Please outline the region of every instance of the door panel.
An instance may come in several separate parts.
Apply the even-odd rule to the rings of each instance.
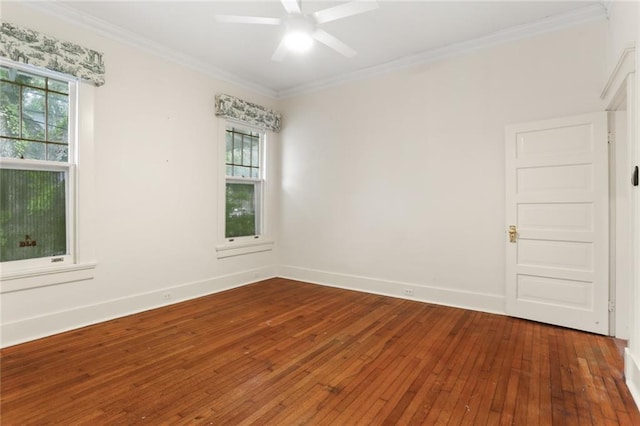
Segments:
[[[545,231],[556,232],[566,230],[578,232],[593,232],[593,205],[590,203],[566,203],[526,204],[522,203],[517,206],[517,214],[520,230],[524,229],[530,231]]]
[[[558,193],[578,191],[590,191],[594,188],[591,181],[592,173],[592,168],[586,164],[578,165],[549,165],[533,167],[522,167],[517,170],[517,195],[525,196],[533,192]]]
[[[517,237],[515,242],[506,241],[506,310],[509,315],[603,334],[608,333],[608,174],[606,112],[510,126],[506,130],[506,210],[507,226],[516,225]]]
[[[565,280],[524,275],[518,275],[518,299],[536,302],[551,303],[579,309],[590,310],[593,304],[592,299],[592,283],[588,282],[571,280]]]
[[[527,266],[536,266],[542,268],[556,268],[589,271],[593,271],[593,247],[592,243],[543,240],[522,239],[519,243],[517,257],[517,264]]]
[[[592,140],[589,135],[591,129],[588,124],[575,126],[547,129],[521,134],[517,142],[517,159],[523,160],[545,156],[550,156],[555,157],[559,154],[566,153],[573,155],[580,152],[588,153],[592,151]]]

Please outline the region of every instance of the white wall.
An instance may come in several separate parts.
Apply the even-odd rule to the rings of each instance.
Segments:
[[[95,210],[94,221],[79,231],[91,234],[95,244],[91,251],[97,264],[95,279],[1,294],[3,346],[165,304],[161,294],[170,289],[173,302],[264,278],[275,274],[276,251],[216,260],[218,208],[217,204],[218,184],[218,127],[225,123],[214,116],[214,94],[225,92],[275,109],[275,102],[250,92],[48,16],[42,15],[15,2],[3,2],[2,19],[104,52],[107,84],[94,90],[94,168],[87,171],[87,164],[80,164],[80,172],[93,175],[93,186],[81,200],[80,210],[87,208],[87,200],[93,199]],[[279,174],[276,161],[268,177],[277,200],[276,178]],[[272,135],[269,156],[275,159],[279,157],[277,135]],[[270,211],[271,227],[276,227],[275,211]]]
[[[607,78],[615,66],[623,50],[638,38],[638,32],[637,17],[640,9],[638,1],[625,1],[617,0],[611,2],[609,10],[609,24],[607,28],[607,48],[606,52],[607,64]]]
[[[282,170],[283,176],[281,216],[281,275],[402,297],[405,287],[414,290],[413,298],[504,313],[505,278],[504,127],[508,124],[602,110],[599,94],[603,86],[606,23],[596,23],[483,50],[475,53],[291,99],[282,105],[288,123],[282,136]]]

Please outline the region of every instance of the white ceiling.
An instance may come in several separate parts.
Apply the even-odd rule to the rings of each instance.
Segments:
[[[323,24],[322,29],[337,37],[358,52],[355,57],[347,58],[316,42],[310,52],[298,56],[290,54],[281,62],[272,62],[271,57],[285,30],[280,26],[217,23],[214,18],[216,14],[244,15],[283,18],[287,15],[279,0],[259,1],[237,1],[88,1],[34,2],[32,6],[77,22],[112,36],[198,68],[224,79],[233,81],[274,97],[283,97],[346,80],[353,79],[409,64],[427,61],[491,44],[606,17],[605,3],[598,1],[466,1],[401,1],[379,0],[379,9]],[[341,1],[302,0],[301,6],[304,14],[345,3]]]

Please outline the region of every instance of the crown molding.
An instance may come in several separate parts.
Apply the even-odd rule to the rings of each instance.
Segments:
[[[29,1],[22,4],[33,9],[68,22],[106,37],[131,46],[169,61],[174,62],[205,74],[211,77],[225,81],[253,91],[270,98],[279,98],[276,91],[255,83],[238,77],[222,69],[210,65],[193,57],[154,42],[135,33],[62,4],[57,1]]]
[[[607,19],[611,0],[603,0],[602,2],[566,13],[552,16],[534,22],[516,26],[474,39],[427,51],[342,75],[278,91],[238,77],[229,72],[149,40],[137,34],[81,12],[55,1],[45,1],[23,2],[27,6],[101,35],[132,46],[162,58],[182,65],[210,76],[236,85],[273,99],[283,99],[306,94],[332,87],[389,73],[417,65],[432,63],[447,58],[462,55],[493,46],[527,38],[583,24]]]
[[[278,98],[283,99],[306,94],[347,83],[374,77],[407,68],[413,66],[431,63],[447,58],[471,53],[482,49],[560,30],[583,24],[607,19],[607,10],[603,4],[596,4],[565,13],[552,16],[533,22],[508,28],[491,34],[474,39],[427,51],[421,53],[350,73],[345,75],[295,87],[277,92]]]

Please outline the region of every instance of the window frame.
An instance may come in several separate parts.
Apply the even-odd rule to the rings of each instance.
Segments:
[[[0,168],[4,169],[42,171],[53,171],[65,173],[65,195],[66,199],[65,206],[66,238],[67,253],[63,255],[59,255],[1,262],[3,272],[14,272],[19,270],[28,269],[41,268],[58,264],[62,264],[66,265],[75,263],[76,255],[76,216],[75,201],[76,197],[75,184],[75,173],[76,165],[66,162],[60,162],[32,160],[9,159],[5,157],[0,159]]]
[[[267,184],[268,160],[267,150],[268,144],[268,135],[266,130],[233,120],[227,119],[219,119],[220,126],[218,147],[219,163],[219,170],[218,225],[219,243],[216,247],[217,258],[222,258],[265,251],[272,250],[273,241],[269,233],[270,231],[267,218],[268,192]],[[244,184],[253,183],[256,188],[255,194],[256,228],[256,235],[233,237],[226,237],[226,183],[240,183]],[[247,132],[256,132],[260,135],[259,142],[259,178],[253,178],[226,176],[226,135],[228,127]]]
[[[81,260],[79,231],[80,225],[79,204],[79,176],[77,172],[79,161],[78,142],[81,135],[87,144],[85,151],[91,152],[93,143],[93,89],[80,87],[81,81],[76,77],[37,67],[12,61],[5,58],[0,58],[0,65],[44,77],[69,82],[68,151],[67,162],[58,161],[25,159],[5,157],[0,158],[0,167],[9,169],[55,171],[64,171],[66,175],[66,205],[67,253],[64,255],[0,262],[1,269],[0,278],[0,293],[4,293],[32,288],[84,280],[93,278],[93,270],[98,264],[94,261]],[[83,172],[85,185],[91,181],[91,176]],[[84,221],[90,220],[93,215],[86,211]],[[92,163],[92,155],[88,154],[88,165]],[[88,253],[92,251],[89,246],[82,250]],[[81,98],[87,106],[80,107]],[[85,124],[80,121],[81,114],[84,118]]]

